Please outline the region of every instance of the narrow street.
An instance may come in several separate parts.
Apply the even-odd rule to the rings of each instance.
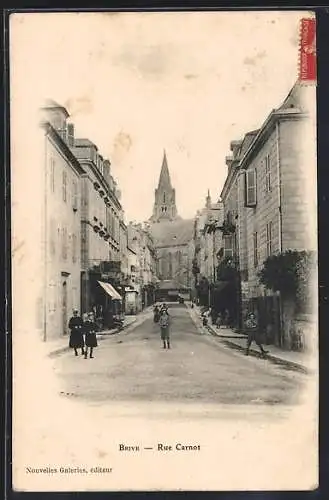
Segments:
[[[279,484],[282,489],[290,482],[284,471],[291,470],[291,453],[303,453],[304,440],[292,439],[296,422],[315,428],[309,406],[295,404],[307,379],[303,374],[287,370],[264,359],[248,357],[222,344],[218,338],[203,334],[195,326],[186,307],[176,305],[169,308],[172,319],[172,349],[166,351],[162,347],[158,327],[151,317],[133,327],[100,341],[93,359],[84,359],[81,355],[76,358],[70,350],[44,362],[51,368],[51,375],[46,368],[40,380],[35,376],[40,387],[24,406],[24,418],[15,434],[26,444],[20,453],[16,473],[17,480],[32,488],[36,487],[35,474],[27,474],[24,463],[35,469],[46,465],[58,469],[59,473],[38,475],[37,488],[41,491],[53,490],[64,491],[147,489],[155,490],[200,489],[200,485],[211,490],[232,489],[232,479],[237,488],[266,488],[275,469],[287,479]],[[87,472],[65,473],[69,468]],[[186,446],[195,451],[178,451]],[[294,475],[298,472],[297,460]],[[37,419],[34,408],[38,408]]]
[[[56,359],[55,367],[61,382],[62,392],[76,398],[92,402],[164,402],[228,404],[240,405],[253,403],[274,405],[279,404],[287,405],[296,403],[303,377],[297,374],[276,366],[266,360],[247,357],[221,344],[219,340],[199,332],[184,305],[175,304],[169,309],[172,318],[171,335],[171,350],[163,349],[158,326],[150,317],[137,327],[100,341],[94,353],[94,358],[85,360],[82,356],[74,357],[72,351]]]

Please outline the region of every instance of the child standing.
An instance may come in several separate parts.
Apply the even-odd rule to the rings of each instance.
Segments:
[[[159,324],[161,331],[161,338],[163,342],[163,348],[166,349],[166,348],[170,349],[170,344],[169,323],[169,316],[166,310],[164,308],[161,312],[159,320]]]
[[[94,347],[97,347],[97,341],[96,332],[98,328],[96,323],[94,321],[94,317],[93,312],[89,313],[86,322],[84,323],[85,343],[85,359],[87,359],[88,355],[88,346],[90,350],[90,358],[93,358],[93,351]]]

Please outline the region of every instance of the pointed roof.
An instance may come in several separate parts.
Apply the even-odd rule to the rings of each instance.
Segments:
[[[166,152],[164,149],[164,153],[162,165],[159,179],[158,188],[161,186],[162,187],[172,187],[171,182],[168,166],[167,161]]]

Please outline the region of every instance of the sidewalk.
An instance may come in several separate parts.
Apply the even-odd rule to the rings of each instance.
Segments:
[[[142,311],[136,315],[126,315],[124,319],[124,324],[123,329],[120,330],[116,328],[109,330],[104,330],[97,333],[97,340],[100,341],[108,337],[127,330],[130,326],[134,325],[136,327],[147,319],[147,317],[151,315],[153,310],[153,306],[149,306]],[[47,352],[49,357],[53,357],[68,351],[70,350],[69,344],[69,335],[68,335],[57,340],[50,340],[46,345]]]
[[[218,328],[210,322],[205,328],[202,324],[201,315],[201,309],[197,306],[191,307],[190,303],[186,303],[192,319],[196,324],[199,327],[210,334],[219,338],[224,344],[229,346],[244,353],[246,352],[247,339],[247,335],[235,331],[229,328]],[[315,369],[310,363],[310,356],[302,352],[286,351],[273,345],[265,345],[265,350],[269,351],[265,358],[277,364],[281,364],[303,373],[309,373]],[[260,352],[259,348],[252,345],[249,352],[249,355],[260,357]]]

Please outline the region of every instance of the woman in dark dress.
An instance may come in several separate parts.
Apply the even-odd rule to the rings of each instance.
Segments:
[[[70,336],[69,343],[69,347],[73,348],[76,356],[78,356],[77,348],[81,348],[81,354],[84,354],[84,349],[83,326],[83,322],[82,318],[78,314],[78,310],[75,309],[73,312],[73,316],[70,318],[68,326],[71,331]]]
[[[93,348],[98,346],[97,345],[97,341],[96,332],[98,329],[97,325],[94,321],[94,317],[93,313],[89,313],[87,319],[84,324],[85,342],[85,359],[87,359],[88,353],[88,346],[90,349],[90,358],[93,358]]]

